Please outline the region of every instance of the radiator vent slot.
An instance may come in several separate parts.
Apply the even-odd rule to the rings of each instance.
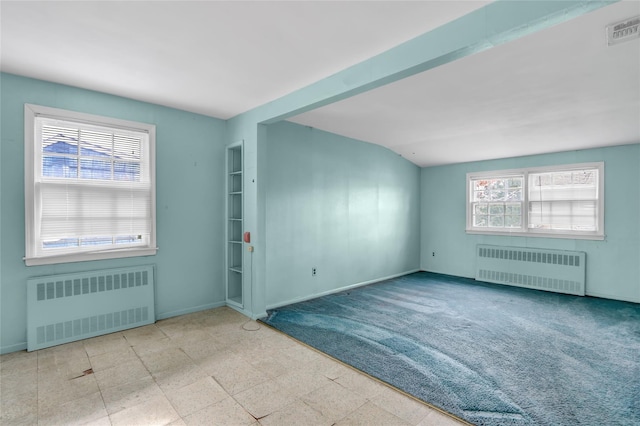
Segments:
[[[150,265],[140,267],[105,270],[31,278],[27,282],[27,349],[31,351],[148,324],[155,322],[154,297],[154,268]]]
[[[577,295],[583,296],[585,292],[585,264],[586,256],[584,252],[507,247],[484,245],[477,245],[476,279],[482,281]]]

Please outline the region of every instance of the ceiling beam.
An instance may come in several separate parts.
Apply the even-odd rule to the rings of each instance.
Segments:
[[[489,4],[460,18],[428,32],[326,78],[235,117],[238,121],[270,124],[324,106],[399,80],[527,35],[572,19],[620,0],[501,0]]]

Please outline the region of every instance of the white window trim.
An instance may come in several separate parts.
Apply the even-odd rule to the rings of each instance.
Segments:
[[[604,186],[604,162],[593,162],[589,163],[582,163],[515,169],[489,171],[466,173],[466,234],[489,235],[535,237],[569,239],[604,240],[606,236],[604,232],[605,199]],[[585,168],[598,168],[598,230],[594,232],[572,231],[557,231],[551,232],[544,230],[528,228],[529,215],[528,211],[529,199],[529,173],[555,172],[562,171],[579,170]],[[512,176],[524,176],[524,185],[522,217],[523,222],[521,228],[506,228],[499,230],[495,228],[489,229],[474,228],[471,207],[471,180],[492,177],[510,177]]]
[[[155,125],[112,118],[49,107],[31,104],[25,104],[24,108],[25,142],[25,242],[26,255],[24,259],[27,266],[44,265],[62,263],[121,258],[153,255],[157,254],[156,236],[155,141]],[[151,192],[151,218],[152,222],[150,240],[148,245],[141,247],[114,248],[64,254],[62,253],[37,257],[34,250],[36,237],[35,230],[38,225],[35,216],[35,204],[34,200],[35,176],[34,162],[35,152],[35,120],[38,116],[69,121],[74,121],[86,124],[110,127],[148,133],[149,141]]]

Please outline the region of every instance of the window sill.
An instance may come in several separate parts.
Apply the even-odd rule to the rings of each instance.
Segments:
[[[135,257],[148,256],[156,255],[158,248],[128,248],[123,249],[95,252],[77,253],[53,256],[39,257],[24,258],[26,266],[32,266],[79,262],[111,259]]]
[[[554,233],[530,232],[513,231],[513,232],[505,231],[474,230],[468,229],[466,231],[467,234],[478,235],[507,236],[527,237],[542,238],[563,239],[586,240],[605,240],[606,236],[605,235],[591,234],[576,234]]]

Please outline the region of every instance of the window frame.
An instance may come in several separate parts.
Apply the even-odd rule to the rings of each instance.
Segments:
[[[587,163],[581,163],[512,169],[466,173],[466,234],[514,236],[572,239],[605,240],[604,222],[605,212],[604,162],[591,162]],[[530,209],[529,194],[530,190],[529,179],[529,174],[546,173],[567,172],[584,169],[598,169],[597,193],[598,197],[596,202],[598,218],[596,231],[553,230],[529,228],[529,219]],[[523,176],[522,226],[518,228],[486,228],[473,226],[473,192],[472,181],[479,179],[491,179],[517,177]]]
[[[155,125],[125,120],[32,104],[24,104],[25,188],[25,265],[30,266],[133,257],[155,255],[157,251],[156,242],[156,190]],[[96,246],[89,248],[74,250],[67,249],[53,253],[44,253],[37,248],[39,223],[36,219],[36,166],[35,161],[38,155],[39,143],[36,139],[36,119],[41,117],[48,119],[74,122],[80,125],[97,126],[128,132],[140,132],[148,134],[149,171],[151,208],[150,213],[150,237],[143,246],[129,246],[115,248],[111,245],[103,248]]]

